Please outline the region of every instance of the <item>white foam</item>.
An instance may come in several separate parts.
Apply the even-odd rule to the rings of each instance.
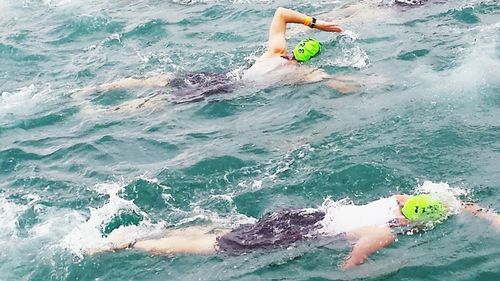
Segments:
[[[36,85],[30,84],[32,85],[20,88],[15,92],[9,92],[5,91],[0,94],[0,118],[5,118],[6,116],[15,115],[28,116],[40,111],[40,110],[44,108],[40,105],[48,104],[53,98],[52,91],[49,84],[44,89],[39,89]]]
[[[498,33],[500,30],[500,21],[495,24],[490,26],[481,26],[474,28],[477,35],[471,47],[462,64],[457,69],[450,73],[449,82],[456,87],[468,89],[475,89],[482,85],[493,83],[500,86],[500,72],[491,70],[496,69],[500,69],[500,61],[497,57],[497,47],[498,43],[496,38]]]
[[[338,43],[337,43],[340,48],[340,52],[336,53],[333,60],[327,63],[329,65],[341,67],[352,67],[358,69],[364,69],[370,65],[370,60],[367,54],[360,46],[355,43],[359,36],[358,34],[349,30],[345,30],[338,38]]]
[[[17,256],[35,252],[38,259],[52,259],[59,244],[60,240],[79,219],[84,220],[83,216],[72,210],[45,206],[39,202],[39,197],[35,195],[23,196],[23,199],[31,200],[27,203],[22,205],[14,203],[4,198],[0,198],[0,243],[4,256]],[[27,227],[20,227],[19,223],[21,218],[25,215],[32,216],[32,211],[36,217],[36,223]]]
[[[473,99],[480,97],[485,91],[481,90],[485,87],[496,87],[500,86],[500,72],[490,70],[500,69],[500,61],[497,57],[497,35],[500,29],[500,21],[494,24],[471,27],[473,31],[469,31],[464,34],[463,28],[457,26],[449,28],[448,33],[455,36],[463,34],[463,38],[470,42],[468,45],[464,44],[462,48],[455,50],[456,55],[461,58],[456,62],[458,66],[437,73],[428,66],[421,65],[415,68],[413,76],[421,78],[426,85],[428,85],[429,91],[419,92],[420,97],[430,96],[434,101],[454,99],[459,99],[468,103]]]
[[[129,243],[135,240],[161,234],[166,224],[165,222],[152,223],[147,213],[143,212],[133,201],[125,200],[117,195],[126,185],[122,183],[110,182],[108,183],[102,183],[95,185],[93,189],[97,192],[101,194],[109,195],[109,201],[102,206],[96,209],[90,208],[90,216],[87,220],[85,216],[81,215],[79,219],[80,223],[68,234],[62,239],[61,244],[62,247],[69,250],[76,255],[81,256],[86,253],[109,249],[113,246],[125,243]],[[118,215],[126,212],[132,212],[138,214],[143,218],[139,225],[122,226],[112,231],[107,237],[103,237],[102,231],[109,222]]]
[[[0,243],[5,243],[9,240],[17,237],[17,225],[18,217],[24,212],[25,212],[28,207],[22,205],[18,205],[7,200],[3,198],[0,198]]]
[[[416,187],[415,192],[417,194],[425,193],[430,195],[435,198],[440,200],[445,203],[449,210],[450,214],[457,214],[461,209],[461,202],[460,197],[463,197],[469,195],[469,191],[467,189],[460,187],[452,187],[447,183],[443,182],[435,183],[431,181],[424,181],[422,184]]]

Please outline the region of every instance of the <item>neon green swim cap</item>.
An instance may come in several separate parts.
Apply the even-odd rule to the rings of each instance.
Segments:
[[[429,195],[425,194],[420,195],[412,196],[407,200],[402,209],[403,214],[409,221],[414,222],[434,222],[438,221],[442,219],[446,216],[446,208],[440,200],[436,199]]]
[[[301,41],[296,45],[293,51],[294,58],[298,61],[300,62],[304,62],[309,60],[320,52],[321,48],[321,46],[320,42],[315,39],[313,39],[309,38]]]

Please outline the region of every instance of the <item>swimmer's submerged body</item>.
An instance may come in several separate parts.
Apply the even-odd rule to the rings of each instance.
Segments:
[[[162,89],[159,93],[169,90],[171,93],[169,99],[174,102],[180,103],[200,100],[210,95],[229,92],[242,85],[250,85],[260,88],[290,84],[319,82],[325,80],[329,80],[329,85],[341,93],[352,92],[359,88],[358,84],[348,78],[336,78],[317,68],[308,67],[298,63],[306,61],[319,54],[321,47],[320,43],[311,39],[301,41],[295,48],[292,53],[288,53],[285,35],[288,23],[303,24],[312,28],[327,32],[342,32],[342,28],[334,23],[323,21],[289,9],[278,8],[275,13],[269,31],[267,51],[248,69],[244,73],[239,81],[227,74],[205,73],[192,73],[162,74],[144,79],[136,78],[128,78],[95,87],[90,87],[79,91],[72,96],[79,100],[83,101],[88,93],[137,88],[157,88]],[[154,104],[159,101],[165,99],[165,95],[155,94],[148,97],[130,101],[117,107],[122,108],[134,108],[143,107]]]
[[[354,243],[351,253],[341,266],[344,270],[358,266],[365,262],[371,254],[395,241],[398,231],[418,230],[427,225],[440,222],[450,215],[445,203],[428,195],[397,195],[380,199],[364,205],[358,205],[350,204],[344,205],[322,206],[316,209],[312,208],[304,209],[285,209],[267,214],[254,224],[246,224],[232,230],[196,227],[168,230],[163,238],[137,241],[126,243],[109,248],[92,251],[93,253],[112,250],[133,249],[145,251],[158,255],[189,254],[224,254],[233,255],[263,249],[282,247],[288,247],[302,241],[320,241],[324,238],[345,239]],[[476,216],[490,221],[494,227],[500,230],[500,216],[473,203],[463,203],[462,210]]]

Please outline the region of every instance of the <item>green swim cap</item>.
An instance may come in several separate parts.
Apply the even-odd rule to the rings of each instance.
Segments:
[[[321,46],[320,42],[315,39],[313,39],[309,38],[301,41],[296,45],[293,51],[294,58],[298,61],[300,62],[304,62],[309,60],[320,52],[321,48]]]
[[[446,216],[446,208],[440,200],[436,199],[429,195],[425,194],[420,195],[412,196],[407,200],[402,209],[402,214],[411,222],[434,222],[438,221],[442,219]]]

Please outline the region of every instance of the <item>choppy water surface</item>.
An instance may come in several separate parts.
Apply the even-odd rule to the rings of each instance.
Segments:
[[[221,226],[233,226],[250,221],[278,207],[316,207],[329,195],[334,200],[348,197],[360,204],[397,192],[411,192],[425,180],[448,183],[454,188],[467,191],[468,197],[499,210],[500,206],[500,4],[495,0],[429,1],[418,7],[401,6],[390,3],[360,5],[355,1],[160,1],[0,0],[0,280],[309,280],[365,278],[371,280],[498,280],[500,273],[499,235],[484,222],[467,217],[455,217],[426,234],[403,237],[355,271],[343,272],[336,267],[348,253],[348,247],[303,245],[296,248],[254,253],[240,257],[202,256],[153,257],[140,252],[128,251],[83,257],[83,249],[106,244],[106,236],[122,234],[128,239],[157,235],[168,226],[210,223]],[[141,76],[182,71],[226,72],[239,76],[263,50],[268,24],[276,7],[285,6],[315,15],[352,5],[361,7],[345,26],[347,35],[313,34],[325,44],[320,58],[311,63],[332,73],[384,79],[384,83],[343,97],[323,83],[258,89],[250,87],[195,103],[173,104],[166,102],[155,107],[129,112],[108,110],[115,104],[151,94],[150,90],[119,91],[90,97],[87,102],[77,102],[69,96],[74,90],[134,75]],[[300,40],[308,31],[294,29],[290,34],[290,46]]]

